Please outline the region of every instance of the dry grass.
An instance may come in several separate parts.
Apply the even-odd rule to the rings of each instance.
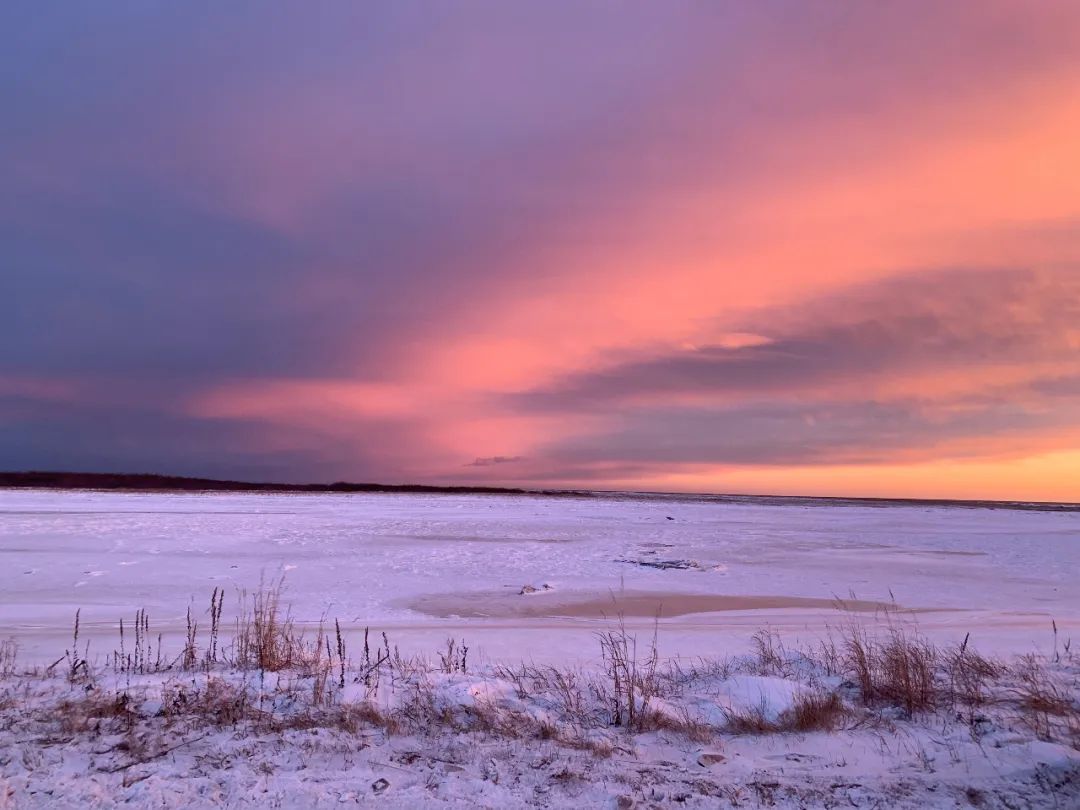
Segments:
[[[1021,709],[1021,719],[1041,740],[1052,741],[1063,738],[1080,750],[1080,703],[1076,695],[1076,684],[1071,689],[1061,677],[1051,674],[1040,660],[1034,655],[1025,655],[1020,658],[1011,671],[1017,682],[1012,691],[1016,704]]]
[[[208,724],[218,726],[230,726],[262,719],[263,715],[247,686],[234,684],[219,678],[211,677],[201,686],[191,683],[170,684],[165,687],[162,703],[162,715],[170,719],[196,718]]]
[[[791,708],[779,713],[775,719],[770,718],[766,704],[726,712],[726,731],[737,734],[804,733],[837,730],[850,715],[850,711],[837,693],[819,690],[809,690],[796,695]]]
[[[1007,668],[1004,664],[981,655],[970,648],[968,635],[963,642],[952,649],[948,650],[941,656],[946,679],[949,699],[954,704],[960,704],[970,708],[986,704],[992,700],[991,688],[994,682],[1006,674]]]
[[[935,677],[939,655],[936,648],[916,632],[895,625],[888,628],[883,637],[878,638],[870,635],[865,627],[853,624],[848,631],[845,647],[845,662],[847,671],[853,675],[859,687],[862,700],[868,705],[886,705],[902,707],[909,715],[933,709],[938,699]]]
[[[0,642],[0,678],[6,678],[14,675],[16,668],[16,662],[18,654],[18,647],[17,642],[13,639],[8,639]]]
[[[769,719],[767,705],[745,707],[741,709],[730,709],[725,711],[726,724],[724,730],[734,734],[751,734],[755,735],[773,733],[781,730],[778,725]]]
[[[830,628],[826,636],[817,643],[816,648],[808,652],[809,657],[821,670],[825,675],[830,677],[840,675],[844,669],[844,657],[842,648],[837,643]]]
[[[283,606],[284,576],[267,585],[263,582],[254,594],[241,593],[241,612],[236,621],[234,641],[235,654],[232,663],[241,669],[256,669],[266,672],[276,672],[308,665],[314,655],[322,653],[317,644],[315,652],[304,643],[302,632],[297,629],[287,606]]]
[[[1073,709],[1074,701],[1061,682],[1050,676],[1042,662],[1035,655],[1030,654],[1020,657],[1013,671],[1019,683],[1016,692],[1021,706],[1030,710],[1056,715],[1066,715]]]
[[[60,730],[65,734],[100,733],[106,730],[131,729],[138,717],[127,694],[112,694],[93,689],[77,699],[64,699],[56,707]]]
[[[399,735],[406,732],[395,713],[381,709],[378,705],[370,701],[362,701],[357,703],[346,704],[340,707],[337,717],[337,726],[350,733],[356,734],[366,729],[378,729],[389,735]]]
[[[69,735],[154,721],[135,707],[160,704],[163,721],[191,727],[230,727],[260,731],[325,727],[353,734],[420,735],[473,733],[505,739],[544,740],[605,755],[615,749],[617,736],[657,732],[678,735],[695,744],[711,743],[719,733],[753,734],[830,732],[853,723],[875,722],[877,709],[899,707],[910,717],[946,707],[980,710],[1013,711],[1040,739],[1080,742],[1080,712],[1075,675],[1063,675],[1068,664],[1027,656],[1012,666],[978,654],[965,642],[938,649],[911,627],[889,619],[885,625],[851,623],[837,642],[833,636],[811,648],[788,647],[774,630],[755,633],[750,657],[661,661],[657,652],[657,630],[642,647],[621,621],[599,635],[600,667],[580,669],[525,665],[484,669],[474,676],[512,684],[514,698],[455,702],[434,685],[469,674],[469,647],[453,638],[433,658],[402,655],[384,634],[376,645],[364,630],[362,656],[351,662],[340,624],[304,635],[293,620],[284,599],[284,582],[278,578],[251,595],[241,594],[234,638],[222,644],[223,593],[215,589],[205,613],[189,611],[183,650],[170,662],[144,610],[120,626],[120,649],[110,657],[118,683],[114,695],[99,689],[100,674],[91,670],[88,647],[80,638],[78,611],[69,648],[45,674],[66,662],[66,677],[86,694],[52,706],[61,730]],[[797,679],[811,687],[798,694],[792,706],[777,716],[759,706],[729,712],[722,729],[680,705],[685,695],[700,700],[736,672]],[[156,702],[131,687],[133,674],[173,672]],[[0,676],[14,673],[15,644],[0,643]],[[859,691],[829,690],[819,685],[826,676],[847,677]],[[11,720],[13,708],[0,702],[4,723]],[[359,685],[362,698],[350,693]]]
[[[788,656],[779,634],[770,629],[763,629],[756,632],[752,637],[753,661],[756,674],[771,676],[784,676],[789,674]]]
[[[616,629],[598,634],[603,668],[608,678],[607,688],[602,687],[605,699],[611,707],[611,725],[622,726],[634,731],[642,731],[642,720],[650,716],[650,701],[659,694],[660,680],[658,672],[657,633],[655,629],[651,644],[643,657],[639,658],[636,637],[627,633],[623,620],[620,615]]]
[[[67,663],[67,678],[71,683],[86,682],[90,675],[90,670],[88,658],[89,654],[89,642],[87,642],[81,654],[79,650],[80,644],[80,625],[81,609],[77,609],[75,615],[73,623],[73,635],[71,647],[65,650],[64,655],[48,667],[45,672],[50,673],[61,663]]]
[[[550,738],[557,733],[557,730],[538,720],[526,712],[518,708],[503,706],[492,700],[480,700],[473,706],[464,708],[462,712],[463,718],[462,726],[471,730],[475,730],[507,739],[531,739],[545,737]]]
[[[660,672],[660,676],[670,689],[677,691],[682,688],[690,687],[696,684],[726,680],[742,669],[733,657],[715,658],[706,658],[700,657],[685,662],[678,659],[668,661],[666,667]]]
[[[469,648],[463,640],[459,641],[451,637],[446,640],[445,650],[439,653],[441,671],[447,674],[460,673],[464,675],[467,671],[467,665]]]
[[[783,730],[797,732],[830,731],[836,730],[851,713],[837,693],[816,690],[798,694],[792,707],[780,715],[779,724]]]
[[[715,740],[719,733],[718,729],[693,713],[687,707],[680,707],[674,714],[669,711],[662,712],[650,710],[640,718],[638,730],[642,732],[655,731],[665,731],[676,734],[685,738],[691,742],[703,745],[711,743]]]
[[[126,643],[128,635],[125,631],[125,624],[122,618],[119,624],[119,636],[120,648],[112,652],[113,671],[129,675],[163,671],[166,665],[162,658],[162,642],[160,633],[157,637],[157,644],[155,649],[148,613],[144,610],[138,610],[132,628],[134,647],[129,651]],[[190,625],[190,609],[188,613]]]

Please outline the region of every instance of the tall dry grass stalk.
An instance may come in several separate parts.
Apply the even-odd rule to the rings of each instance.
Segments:
[[[992,684],[1007,672],[1007,667],[1001,663],[978,653],[970,647],[970,634],[967,634],[962,642],[954,648],[945,650],[942,656],[942,662],[947,685],[948,697],[951,703],[962,705],[970,709],[987,703],[992,699],[991,690]]]
[[[224,603],[224,589],[215,588],[211,596],[209,613],[211,623],[209,644],[206,661],[208,668],[218,662],[219,637]]]
[[[856,679],[863,700],[870,705],[891,705],[903,707],[909,714],[931,709],[936,705],[938,694],[935,683],[938,654],[937,648],[915,631],[892,625],[885,632],[883,637],[872,636],[863,625],[852,624],[848,629],[845,647],[847,668]]]
[[[321,638],[315,652],[305,646],[302,633],[297,629],[288,608],[283,606],[284,580],[283,576],[267,585],[260,582],[260,588],[253,594],[241,592],[241,613],[237,619],[234,640],[235,657],[233,663],[242,669],[256,669],[266,672],[276,672],[305,665],[316,655],[321,654]]]
[[[13,676],[16,670],[16,662],[18,655],[18,645],[14,638],[0,642],[0,677],[5,678]]]
[[[156,648],[150,628],[149,616],[144,608],[136,611],[134,623],[130,626],[133,632],[134,648],[129,652],[126,645],[127,636],[125,623],[122,617],[119,623],[119,636],[120,648],[112,653],[112,663],[114,671],[128,675],[162,671],[166,667],[162,657],[162,636],[158,633]]]
[[[626,631],[623,615],[619,615],[617,629],[598,633],[603,668],[608,677],[609,686],[608,697],[611,707],[611,724],[617,726],[624,726],[633,730],[641,730],[642,720],[650,714],[650,702],[659,692],[657,637],[658,622],[650,645],[642,658],[638,657],[637,638]]]

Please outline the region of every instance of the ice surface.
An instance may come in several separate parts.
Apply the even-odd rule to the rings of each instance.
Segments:
[[[465,636],[476,650],[496,659],[526,657],[554,662],[594,658],[597,617],[537,617],[536,606],[574,594],[602,600],[627,591],[663,599],[740,596],[885,601],[916,610],[923,632],[952,638],[970,631],[981,650],[1024,651],[1048,637],[1051,618],[1065,632],[1077,627],[1080,605],[1080,514],[925,506],[770,505],[629,499],[467,495],[153,494],[0,490],[0,637],[17,636],[25,657],[54,660],[62,650],[77,607],[86,634],[112,633],[118,620],[146,607],[156,632],[180,632],[189,603],[201,611],[215,586],[234,593],[286,573],[288,599],[298,621],[338,618],[349,633],[366,626],[389,631],[402,646],[429,649],[449,635]],[[763,623],[796,635],[812,635],[842,617],[828,607],[789,607],[688,614],[659,620],[661,653],[695,655],[742,645]],[[529,617],[439,619],[414,609],[420,599],[473,599],[494,594],[529,605]],[[657,569],[618,561],[651,558],[699,561],[704,569]],[[633,629],[651,629],[651,617],[627,617]],[[549,584],[553,590],[521,596],[523,585]]]

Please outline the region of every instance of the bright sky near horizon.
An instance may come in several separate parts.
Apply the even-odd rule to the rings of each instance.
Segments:
[[[365,480],[745,492],[1080,501],[1080,4],[1069,0],[652,3],[486,2],[8,3],[0,8],[0,468],[149,472],[290,481]]]

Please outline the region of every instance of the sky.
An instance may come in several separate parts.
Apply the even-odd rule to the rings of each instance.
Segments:
[[[682,2],[119,2],[47,4],[6,0],[0,17],[0,468],[160,473],[284,481],[367,481],[792,494],[1080,501],[1080,4],[1072,1]]]

